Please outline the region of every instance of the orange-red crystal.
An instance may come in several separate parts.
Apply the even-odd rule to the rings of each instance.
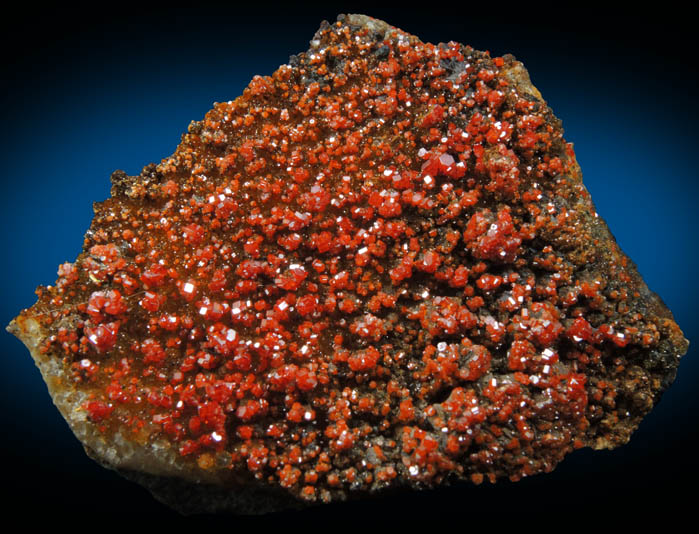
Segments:
[[[115,174],[112,198],[100,204],[78,261],[61,266],[56,286],[42,290],[35,309],[51,333],[41,348],[70,367],[75,384],[91,393],[83,408],[107,436],[118,428],[169,439],[183,457],[202,468],[248,472],[262,483],[279,486],[303,500],[323,500],[396,485],[434,485],[453,475],[473,480],[520,477],[550,470],[571,450],[584,445],[617,444],[629,437],[613,428],[626,418],[637,417],[626,382],[641,353],[654,349],[677,328],[641,311],[635,272],[613,242],[595,231],[594,209],[581,182],[574,155],[550,109],[517,81],[514,57],[495,58],[456,43],[428,45],[392,27],[378,38],[373,30],[345,19],[321,29],[308,51],[267,77],[256,76],[239,99],[215,105],[202,121],[192,125],[174,154],[135,178]],[[656,395],[660,387],[650,379],[637,387]]]

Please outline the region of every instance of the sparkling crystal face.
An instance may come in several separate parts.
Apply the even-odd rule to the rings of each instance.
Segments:
[[[559,124],[519,64],[510,56],[494,57],[453,42],[435,47],[381,23],[351,17],[320,29],[309,50],[268,77],[256,76],[239,99],[216,105],[201,122],[194,123],[173,155],[134,178],[115,172],[111,198],[99,205],[80,258],[61,266],[56,286],[40,290],[38,304],[17,318],[18,329],[37,322],[44,332],[37,353],[61,363],[67,385],[83,395],[78,408],[99,437],[167,448],[177,465],[227,485],[242,474],[252,483],[278,487],[304,502],[326,501],[400,485],[425,487],[459,476],[477,483],[550,471],[570,451],[584,446],[607,447],[624,443],[672,375],[687,343],[669,313],[647,289],[600,221],[582,183],[572,146],[564,141]]]

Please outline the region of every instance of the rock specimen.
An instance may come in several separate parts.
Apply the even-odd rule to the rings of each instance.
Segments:
[[[368,16],[350,15],[322,25],[306,53],[293,57],[270,77],[256,76],[238,100],[217,104],[201,122],[193,122],[174,154],[134,177],[114,172],[111,198],[99,204],[78,260],[60,265],[56,286],[38,289],[38,302],[11,322],[10,330],[28,346],[58,407],[91,457],[147,485],[157,496],[184,512],[225,510],[249,514],[308,503],[341,500],[400,487],[424,488],[459,479],[495,482],[550,471],[569,452],[580,447],[609,448],[623,444],[672,381],[688,343],[661,300],[649,290],[596,213],[560,124],[529,79],[524,67],[511,56],[496,57],[453,42],[434,46]]]

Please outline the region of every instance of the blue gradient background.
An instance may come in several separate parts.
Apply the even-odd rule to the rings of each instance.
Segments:
[[[304,51],[322,19],[333,20],[341,11],[371,14],[431,42],[455,40],[498,55],[510,52],[525,63],[535,84],[564,125],[567,141],[573,141],[586,186],[624,251],[636,262],[649,287],[662,296],[693,345],[682,361],[676,381],[625,447],[612,451],[581,450],[571,455],[552,474],[495,486],[466,486],[268,517],[302,522],[342,517],[396,518],[409,509],[413,520],[434,518],[435,511],[448,520],[461,521],[473,510],[469,525],[496,512],[501,519],[524,517],[533,521],[550,513],[568,519],[578,515],[579,501],[593,507],[588,517],[608,512],[620,518],[631,505],[641,516],[689,511],[691,496],[680,489],[699,474],[696,452],[699,321],[696,311],[699,250],[697,235],[697,78],[687,24],[650,13],[618,14],[591,8],[583,13],[517,10],[504,25],[496,19],[502,11],[452,6],[448,11],[411,11],[402,3],[391,7],[328,2],[294,8],[267,3],[258,8],[137,9],[115,8],[108,16],[62,10],[27,13],[4,23],[1,150],[2,160],[0,225],[2,232],[0,323],[6,324],[23,308],[33,305],[36,285],[55,283],[57,265],[76,258],[92,216],[92,203],[109,197],[109,175],[117,168],[132,174],[172,153],[191,120],[200,119],[215,101],[235,99],[255,74],[270,74],[292,54]],[[133,514],[162,521],[178,521],[177,516],[151,498],[146,491],[89,460],[52,403],[37,369],[21,343],[3,330],[0,334],[0,413],[5,485],[14,488],[6,510],[19,511],[27,502],[37,503],[60,518],[77,511],[115,523]],[[227,526],[243,520],[228,518]]]

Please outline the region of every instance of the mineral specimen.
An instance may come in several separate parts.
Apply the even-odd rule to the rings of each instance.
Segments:
[[[174,154],[132,178],[117,170],[112,177],[112,197],[99,204],[78,260],[60,265],[56,286],[38,289],[38,302],[15,319],[8,328],[28,346],[60,411],[92,458],[148,486],[160,498],[184,512],[225,510],[248,513],[363,496],[398,487],[429,487],[460,479],[495,482],[550,471],[568,452],[581,447],[608,448],[623,444],[670,384],[688,344],[666,307],[647,287],[594,210],[571,145],[563,140],[561,126],[514,56],[494,57],[454,42],[434,46],[367,16],[349,15],[321,26],[307,53],[293,57],[270,77],[255,76],[240,98],[216,105],[201,122],[193,122]]]

